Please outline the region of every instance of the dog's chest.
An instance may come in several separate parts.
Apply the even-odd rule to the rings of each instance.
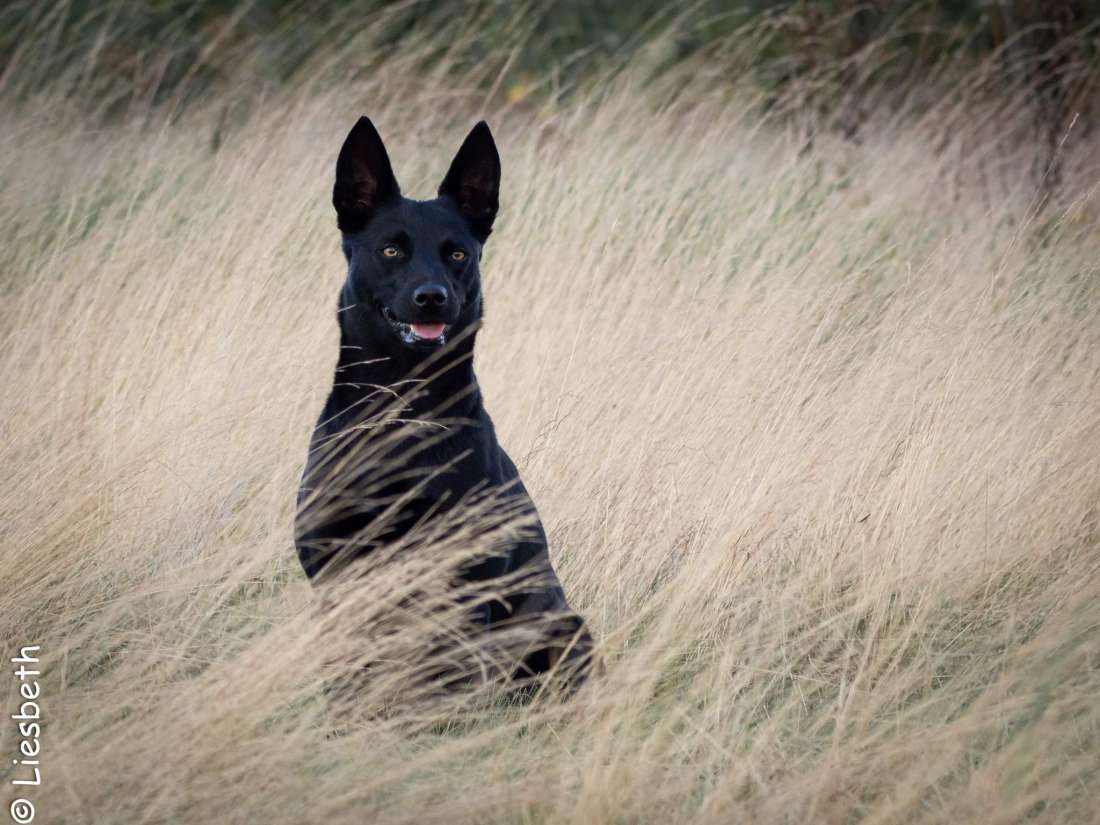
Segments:
[[[392,485],[386,485],[391,493],[400,494],[417,487],[417,497],[453,499],[473,490],[501,484],[500,460],[495,442],[482,426],[475,424],[468,424],[450,431],[443,437],[432,437],[424,441],[417,437],[402,441],[381,462],[382,466],[360,468],[365,478],[373,475],[381,469],[384,475],[396,475]]]

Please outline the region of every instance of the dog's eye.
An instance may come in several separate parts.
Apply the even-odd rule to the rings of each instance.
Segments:
[[[389,244],[382,248],[381,253],[384,257],[391,258],[395,258],[400,257],[402,253],[399,247],[394,244]]]
[[[460,249],[456,249],[451,252],[449,256],[451,260],[457,262],[461,262],[465,260],[467,256],[467,254],[464,250]]]

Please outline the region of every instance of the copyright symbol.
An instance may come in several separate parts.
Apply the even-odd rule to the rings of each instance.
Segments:
[[[13,821],[19,825],[26,825],[34,819],[35,813],[35,809],[32,803],[28,800],[20,798],[15,800],[11,803],[10,810],[10,814]]]

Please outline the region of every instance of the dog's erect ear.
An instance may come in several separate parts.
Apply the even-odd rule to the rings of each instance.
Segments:
[[[337,160],[333,202],[337,215],[339,228],[345,232],[355,232],[362,228],[379,206],[401,195],[382,140],[371,121],[361,116],[346,138]]]
[[[438,191],[440,195],[452,199],[467,220],[474,234],[483,243],[490,233],[498,208],[498,199],[501,169],[500,159],[491,133],[486,123],[482,121],[474,126],[457,153]]]

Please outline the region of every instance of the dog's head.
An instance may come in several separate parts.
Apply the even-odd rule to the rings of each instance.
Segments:
[[[479,259],[498,209],[500,161],[490,130],[484,122],[478,122],[463,142],[433,200],[415,201],[402,196],[381,138],[371,121],[363,116],[350,131],[338,156],[333,199],[349,268],[344,297],[360,324],[366,325],[372,337],[392,351],[436,348],[481,318]]]

